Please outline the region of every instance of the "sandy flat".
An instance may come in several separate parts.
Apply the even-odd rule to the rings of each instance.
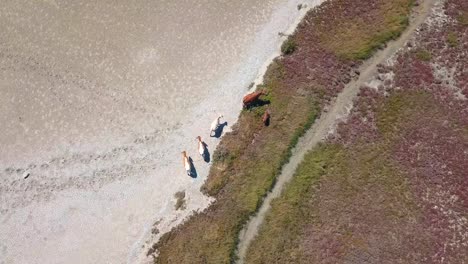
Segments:
[[[234,123],[241,107],[240,100],[267,60],[276,52],[281,39],[277,34],[286,30],[300,14],[295,6],[308,1],[251,0],[229,1],[140,1],[133,3],[125,1],[7,1],[0,5],[0,161],[0,263],[131,263],[143,261],[148,246],[194,210],[205,208],[211,200],[198,191],[210,168],[196,153],[196,136],[202,135],[212,153],[219,139],[208,138],[210,122],[222,112],[228,125]],[[198,174],[194,180],[186,176],[182,165],[180,152],[185,149],[193,157]],[[184,189],[187,194],[187,210],[174,211],[174,193]]]

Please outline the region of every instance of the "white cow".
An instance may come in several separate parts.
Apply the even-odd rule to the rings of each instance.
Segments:
[[[198,141],[198,150],[200,154],[200,155],[204,156],[204,155],[206,151],[206,147],[202,140],[200,136],[197,136],[196,138]]]
[[[212,123],[211,125],[210,136],[215,136],[215,135],[213,135],[213,131],[216,134],[216,132],[220,125],[221,125],[220,120],[223,116],[224,115],[219,115]]]

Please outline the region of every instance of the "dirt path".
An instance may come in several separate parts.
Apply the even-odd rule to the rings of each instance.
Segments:
[[[347,115],[348,110],[352,107],[353,100],[359,92],[359,88],[373,77],[377,72],[377,65],[384,62],[394,54],[407,42],[415,31],[425,20],[430,13],[430,10],[437,0],[426,0],[414,9],[410,25],[398,39],[389,43],[385,49],[376,53],[372,58],[368,60],[359,68],[360,74],[359,78],[350,82],[338,96],[327,112],[322,115],[299,141],[289,161],[283,168],[272,191],[266,197],[257,214],[251,218],[239,235],[239,243],[237,249],[238,263],[244,263],[248,247],[257,234],[258,230],[271,206],[271,201],[279,196],[284,186],[292,177],[298,166],[303,159],[304,155],[326,137],[329,132],[333,129],[339,119]]]

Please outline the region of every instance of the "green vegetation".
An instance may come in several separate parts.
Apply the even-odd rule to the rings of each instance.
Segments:
[[[308,129],[315,119],[318,109],[311,95],[304,97],[292,97],[289,91],[283,91],[279,85],[279,81],[283,76],[283,67],[279,62],[275,62],[269,67],[265,84],[257,88],[267,90],[268,95],[261,97],[265,100],[269,100],[270,104],[242,111],[237,124],[233,127],[233,131],[223,137],[223,144],[219,145],[213,155],[214,163],[210,171],[210,178],[202,187],[202,191],[208,195],[215,196],[225,187],[226,183],[237,178],[232,175],[238,174],[243,175],[256,175],[256,177],[246,177],[251,181],[268,178],[268,186],[272,184],[283,163],[289,158],[290,151],[304,131]],[[267,108],[271,109],[274,121],[270,128],[264,128],[260,118]],[[241,188],[239,195],[244,196],[243,192],[252,190]],[[263,172],[267,174],[259,178],[258,172]],[[267,158],[260,152],[268,152]],[[261,168],[263,164],[265,169]]]
[[[290,38],[289,38],[285,41],[284,41],[281,47],[281,50],[282,54],[286,55],[290,55],[291,54],[296,50],[297,46],[294,40]]]
[[[330,143],[321,145],[306,155],[292,180],[285,188],[281,196],[272,202],[272,206],[257,237],[250,246],[247,256],[247,263],[322,263],[326,260],[343,264],[349,255],[360,254],[368,257],[378,262],[380,256],[385,256],[390,261],[401,253],[400,244],[412,234],[400,234],[390,238],[384,234],[398,234],[410,227],[412,222],[420,216],[414,202],[407,183],[391,156],[391,150],[397,139],[393,134],[401,133],[401,128],[417,117],[414,113],[422,111],[435,103],[427,93],[416,93],[398,93],[381,102],[382,106],[376,109],[379,131],[383,132],[383,137],[376,142],[370,143],[361,142],[348,146]],[[371,256],[371,252],[386,251],[388,255]],[[411,262],[411,256],[404,255],[401,259]]]
[[[448,32],[447,38],[447,42],[448,42],[450,47],[457,47],[458,45],[458,38],[456,33],[454,32],[450,32],[449,34]]]
[[[461,13],[457,18],[458,22],[462,25],[467,26],[468,24],[468,11],[461,11]]]
[[[340,23],[343,25],[336,28],[331,32],[326,32],[328,25],[320,25],[319,31],[325,32],[319,36],[325,48],[334,52],[345,59],[354,59],[363,60],[369,58],[377,49],[382,47],[390,40],[397,39],[407,26],[409,22],[408,18],[414,2],[413,0],[396,0],[394,1],[376,1],[372,6],[373,10],[369,10],[364,20],[362,16],[350,17],[346,20],[335,21],[335,23]],[[345,0],[337,0],[341,2]]]
[[[396,130],[396,125],[395,127],[396,121],[405,113],[402,113],[404,108],[403,107],[408,103],[409,97],[408,99],[404,97],[400,96],[393,96],[389,99],[389,103],[383,108],[378,111],[378,115],[381,117],[377,119],[377,127],[379,132],[383,134],[389,134]]]
[[[429,51],[422,49],[418,49],[420,50],[416,51],[416,57],[421,60],[424,61],[430,61],[432,57],[431,53]]]
[[[414,91],[410,92],[396,92],[390,97],[386,99],[381,106],[376,109],[377,122],[376,123],[379,132],[386,140],[390,140],[401,132],[402,127],[412,122],[411,119],[417,119],[419,118],[414,116],[423,113],[435,115],[434,110],[436,103],[433,98],[429,93],[422,91]]]
[[[302,248],[299,244],[299,237],[303,228],[306,223],[312,222],[316,220],[315,212],[305,205],[314,194],[314,189],[316,188],[320,178],[340,151],[340,148],[333,146],[322,146],[307,155],[297,170],[293,179],[286,187],[280,198],[273,201],[272,206],[261,229],[259,236],[250,247],[248,253],[247,263],[297,263],[300,258]]]

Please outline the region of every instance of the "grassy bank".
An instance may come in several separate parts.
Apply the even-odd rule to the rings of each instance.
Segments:
[[[336,8],[333,15],[325,24],[320,16],[316,17],[312,22],[317,26],[318,38],[326,48],[344,58],[353,59],[366,59],[370,57],[375,49],[382,47],[388,41],[399,37],[401,33],[407,26],[409,22],[408,15],[414,2],[413,0],[394,0],[385,2],[375,1],[365,1],[369,6],[362,6],[359,0],[356,7],[349,7],[349,0],[335,0],[324,3],[323,8]],[[368,9],[373,6],[375,9]],[[315,12],[321,12],[320,9]]]
[[[269,93],[264,99],[268,104],[241,112],[238,122],[233,126],[233,131],[225,135],[213,156],[213,164],[208,178],[201,191],[216,197],[216,202],[206,210],[193,216],[187,221],[162,237],[155,247],[160,253],[155,263],[229,263],[233,260],[239,232],[248,219],[259,207],[263,198],[273,185],[282,165],[287,162],[292,147],[320,113],[320,109],[339,93],[350,80],[353,67],[359,64],[361,59],[369,56],[390,38],[378,37],[383,34],[392,35],[399,34],[406,24],[398,22],[399,27],[392,27],[396,24],[392,17],[408,17],[410,1],[386,1],[380,0],[340,1],[329,1],[307,14],[305,18],[289,41],[294,44],[294,49],[289,49],[285,56],[276,60],[268,69],[262,89],[266,89]],[[332,46],[331,36],[348,30],[350,25],[364,23],[366,27],[365,32],[355,36],[344,37],[341,41],[345,46]],[[267,107],[272,115],[270,127],[264,127],[261,121],[261,116]],[[373,41],[356,41],[364,36]],[[356,56],[356,50],[361,51]]]
[[[445,25],[433,24],[431,29],[419,34],[409,49],[401,52],[394,66],[380,67],[379,73],[394,73],[394,78],[382,83],[379,91],[369,88],[362,89],[347,122],[340,125],[334,138],[309,153],[280,197],[274,201],[258,236],[250,246],[247,256],[247,263],[461,263],[468,261],[468,196],[466,192],[468,185],[468,160],[466,151],[468,147],[468,102],[459,94],[468,94],[468,77],[463,65],[453,64],[454,61],[467,61],[468,56],[461,46],[468,45],[465,23],[456,19],[468,10],[468,2],[460,0],[447,0],[446,12],[455,22]],[[452,79],[444,73],[446,68],[453,68]],[[458,45],[453,45],[455,37]]]
[[[395,257],[400,257],[401,245],[408,242],[414,235],[411,228],[397,233],[398,228],[411,226],[412,220],[420,218],[407,183],[396,164],[389,156],[389,148],[393,143],[389,136],[367,144],[363,139],[354,144],[346,146],[334,143],[325,144],[308,154],[297,171],[295,176],[280,198],[275,200],[257,239],[251,244],[246,263],[341,263],[346,262],[359,263],[366,259],[371,262],[380,261],[390,261]],[[390,98],[387,104],[380,106],[382,115],[378,117],[379,129],[385,131],[389,129],[388,123],[395,127],[404,114],[408,114],[411,110],[410,106],[404,103],[416,99],[421,102],[428,97],[416,95],[412,97],[409,94]],[[377,258],[371,252],[371,248],[375,251],[386,251]],[[405,263],[410,263],[412,258],[400,258]],[[369,241],[368,237],[373,237],[376,241]],[[409,107],[400,108],[405,105]]]

